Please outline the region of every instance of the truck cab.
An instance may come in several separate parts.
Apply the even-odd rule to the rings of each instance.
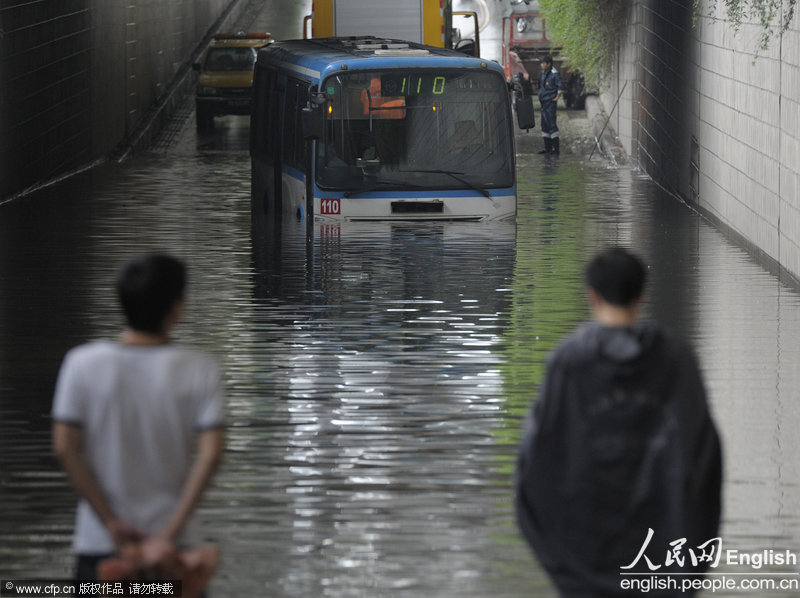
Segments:
[[[214,116],[228,114],[250,115],[254,65],[258,49],[267,45],[271,41],[269,33],[239,33],[217,34],[213,36],[211,43],[199,62],[192,66],[199,74],[196,89],[196,122],[198,130],[206,130],[212,127]]]
[[[479,25],[477,13],[472,11],[453,11],[452,0],[429,1],[413,0],[315,0],[312,6],[312,14],[305,16],[302,25],[304,39],[359,36],[373,36],[407,41],[456,50],[467,55],[480,57]],[[473,37],[460,39],[460,30],[453,28],[453,16],[461,16],[472,20]]]
[[[564,100],[567,107],[580,109],[584,108],[586,93],[583,78],[580,73],[570,69],[561,48],[553,43],[549,37],[546,21],[539,12],[538,2],[532,1],[513,5],[510,13],[502,19],[502,63],[508,80],[512,81],[516,75],[530,81],[538,93],[541,58],[545,55],[552,55],[555,67],[559,72],[565,87]]]

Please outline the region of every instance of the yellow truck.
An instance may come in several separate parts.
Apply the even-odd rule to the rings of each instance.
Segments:
[[[199,74],[196,89],[196,122],[198,130],[207,130],[212,126],[214,116],[226,114],[250,114],[254,66],[258,49],[271,42],[270,33],[251,33],[239,32],[217,34],[213,36],[211,43],[199,62],[192,66]]]
[[[381,38],[410,41],[436,47],[450,48],[474,56],[480,56],[477,13],[452,10],[452,0],[313,0],[313,13],[304,17],[303,34],[304,39],[316,38],[359,36],[373,36]],[[453,29],[453,19],[458,16],[474,19],[474,39],[469,38],[459,39],[458,30]]]

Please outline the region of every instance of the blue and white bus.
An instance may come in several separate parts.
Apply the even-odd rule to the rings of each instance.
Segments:
[[[452,51],[409,42],[365,37],[282,41],[259,50],[255,70],[251,124],[252,197],[254,218],[287,215],[323,225],[338,222],[374,220],[486,220],[513,219],[516,214],[515,155],[509,89],[500,65]]]

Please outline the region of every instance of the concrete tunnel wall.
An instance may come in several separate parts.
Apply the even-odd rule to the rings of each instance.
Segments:
[[[747,22],[737,33],[729,22],[721,4],[710,15],[708,4],[703,2],[705,12],[692,26],[692,1],[662,2],[655,0],[637,0],[631,3],[626,26],[618,45],[615,70],[608,89],[603,95],[603,104],[611,114],[611,123],[633,162],[663,187],[698,208],[705,216],[784,269],[795,279],[800,279],[800,22],[796,15],[785,35],[774,38],[766,51],[759,48],[760,24]]]
[[[0,198],[11,196],[35,184],[83,167],[108,154],[127,140],[132,140],[152,106],[164,97],[179,71],[188,68],[191,56],[211,28],[221,20],[234,18],[240,0],[8,0],[0,9]]]

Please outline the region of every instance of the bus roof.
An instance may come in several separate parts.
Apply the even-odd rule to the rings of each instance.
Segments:
[[[451,50],[400,40],[378,38],[371,36],[358,36],[279,41],[259,50],[258,66],[270,62],[279,64],[281,68],[297,73],[313,80],[323,80],[329,73],[349,69],[375,69],[397,67],[422,67],[487,68],[503,74],[502,67],[495,62],[473,57]]]

